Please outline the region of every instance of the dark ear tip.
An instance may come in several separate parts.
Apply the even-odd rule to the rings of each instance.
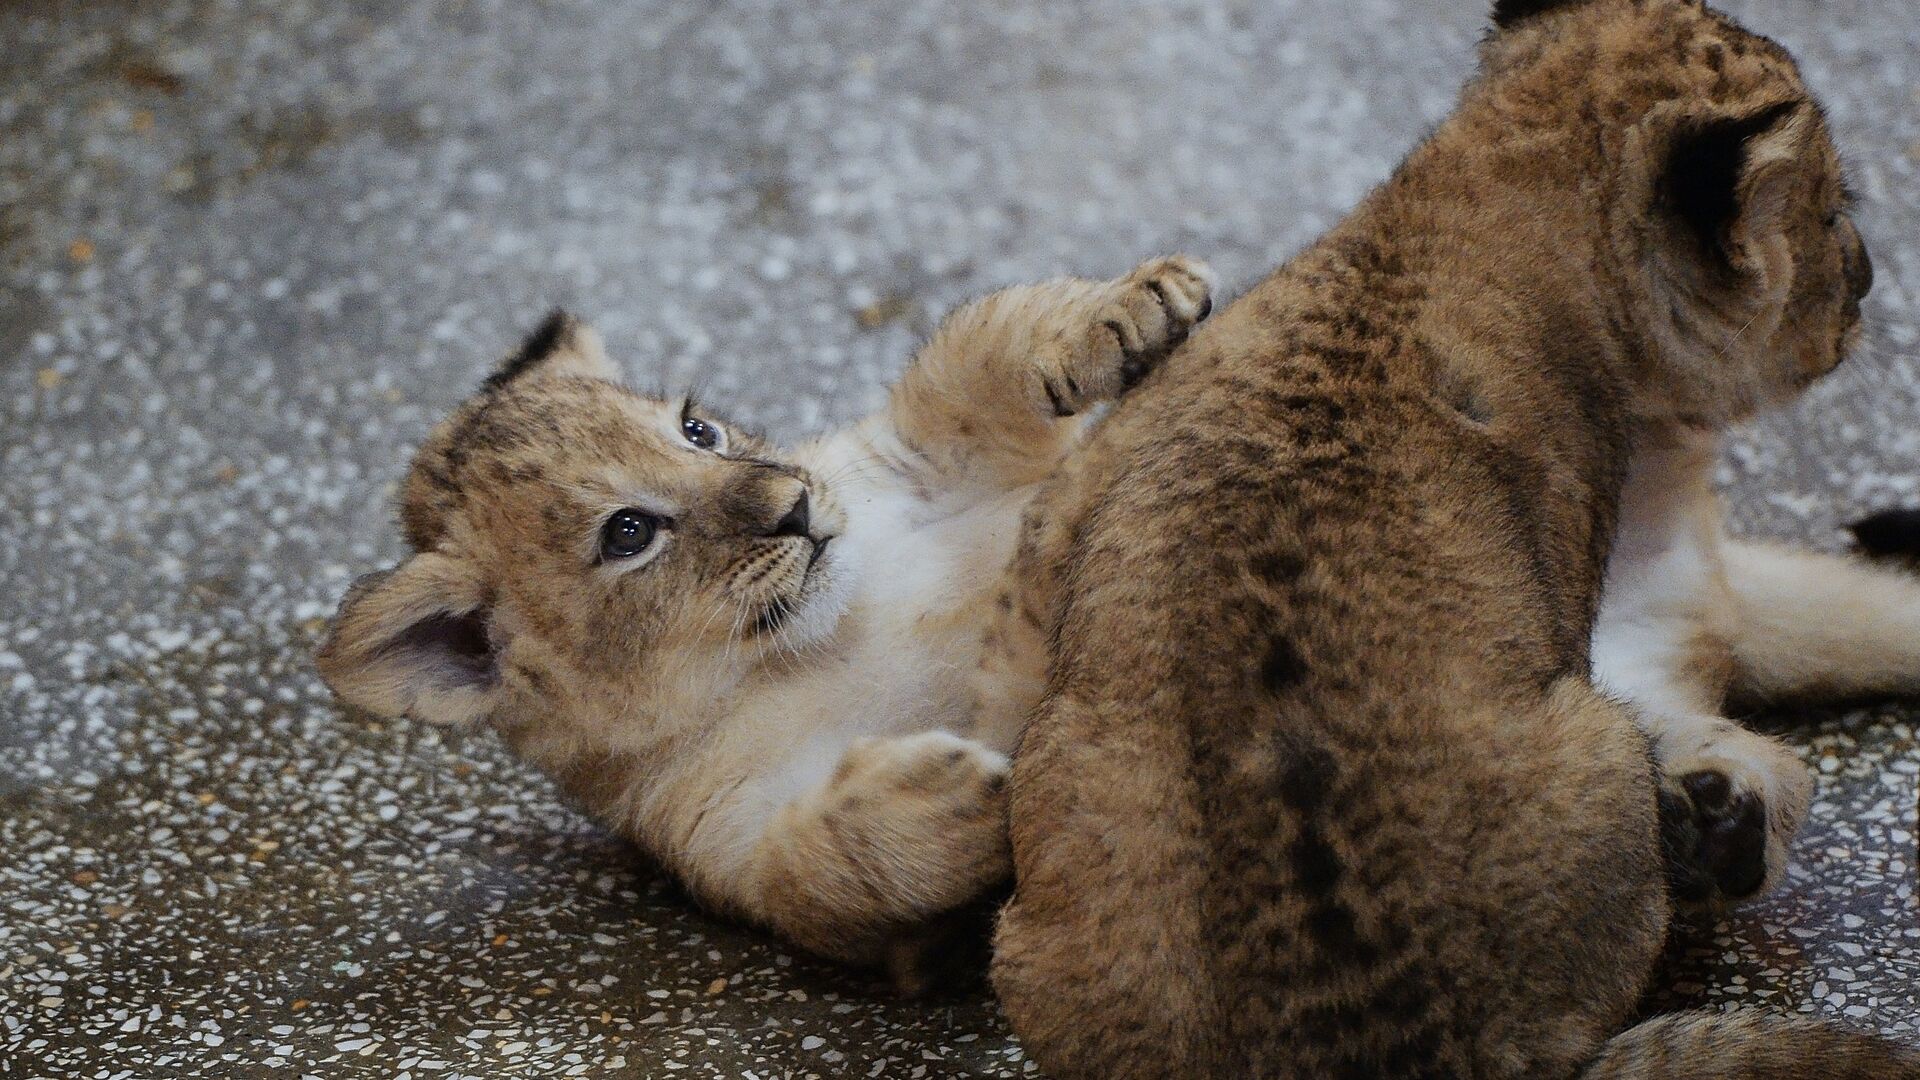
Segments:
[[[1886,556],[1920,557],[1920,509],[1892,509],[1878,512],[1853,523],[1848,527],[1860,549],[1868,555],[1877,557]]]
[[[497,389],[509,383],[546,359],[573,337],[580,324],[563,307],[553,307],[515,353],[504,362],[484,383],[486,389]]]
[[[1495,0],[1492,12],[1492,22],[1497,29],[1505,30],[1527,20],[1556,9],[1572,7],[1587,0]]]

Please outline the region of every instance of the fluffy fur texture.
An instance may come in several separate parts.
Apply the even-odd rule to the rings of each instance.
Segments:
[[[787,454],[690,403],[662,401],[626,389],[591,331],[558,314],[424,442],[407,476],[400,511],[414,557],[358,584],[346,595],[318,662],[342,699],[375,713],[495,727],[516,753],[548,773],[589,812],[653,854],[709,906],[759,923],[816,952],[854,962],[877,961],[932,920],[1003,884],[1009,872],[1003,786],[1016,729],[976,720],[983,637],[1010,597],[1005,577],[1023,507],[1077,441],[1085,409],[1116,397],[1148,372],[1210,309],[1208,272],[1179,257],[1150,261],[1117,281],[1064,280],[1002,291],[953,313],[911,364],[881,414]],[[1045,657],[997,651],[1001,686],[1038,686]]]
[[[1590,682],[1592,635],[1629,468],[1667,475],[1650,457],[1785,401],[1836,364],[1853,340],[1869,275],[1824,122],[1784,50],[1689,0],[1508,3],[1458,109],[1343,224],[1218,316],[1113,414],[1036,503],[1016,567],[1024,598],[1056,645],[1043,696],[1014,761],[1010,813],[1017,887],[997,929],[993,976],[1012,1024],[1042,1068],[1059,1077],[1842,1078],[1920,1077],[1916,1055],[1862,1035],[1751,1016],[1662,1018],[1621,1033],[1652,971],[1672,916],[1665,844],[1717,891],[1751,884],[1678,819],[1713,837],[1749,785],[1746,751],[1652,713],[1648,728]],[[1641,690],[1721,687],[1736,674],[1782,690],[1781,635],[1733,634],[1725,668],[1684,669]],[[1782,577],[1721,544],[1732,593],[1759,598]],[[1822,675],[1863,670],[1845,648],[1803,654]],[[1663,841],[1661,781],[1650,750],[1686,773],[1669,785]],[[1701,508],[1682,498],[1641,515],[1655,525]],[[1625,555],[1614,571],[1623,582],[1658,561]]]

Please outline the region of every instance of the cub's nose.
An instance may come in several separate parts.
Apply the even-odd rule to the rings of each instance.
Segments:
[[[1850,219],[1845,221],[1846,230],[1843,239],[1843,271],[1854,301],[1864,300],[1871,290],[1874,283],[1874,271],[1873,262],[1861,235]]]
[[[1871,291],[1875,280],[1874,265],[1870,254],[1863,243],[1858,249],[1856,261],[1851,275],[1853,285],[1855,299],[1864,300]]]
[[[774,526],[770,535],[780,537],[791,536],[810,537],[810,498],[808,493],[803,487],[797,499],[789,510]]]

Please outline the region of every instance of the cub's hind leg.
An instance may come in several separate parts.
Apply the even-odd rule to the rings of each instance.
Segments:
[[[905,736],[868,739],[850,747],[827,782],[780,808],[753,845],[743,878],[749,883],[738,905],[801,944],[823,954],[859,962],[889,959],[887,954],[920,935],[926,924],[984,896],[1010,876],[1005,817],[1007,758],[970,740],[937,731]]]
[[[1724,551],[1727,582],[1735,605],[1726,629],[1733,660],[1731,697],[1744,704],[1920,694],[1920,582],[1912,574],[1848,557],[1792,549],[1772,544],[1730,541]]]

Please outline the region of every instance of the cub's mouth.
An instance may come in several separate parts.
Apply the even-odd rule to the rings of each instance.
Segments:
[[[832,565],[827,560],[828,550],[836,535],[831,534],[818,538],[809,538],[812,548],[797,585],[784,595],[777,597],[763,608],[754,619],[753,628],[756,634],[768,634],[776,632],[795,616],[819,590],[818,583],[826,568]]]

